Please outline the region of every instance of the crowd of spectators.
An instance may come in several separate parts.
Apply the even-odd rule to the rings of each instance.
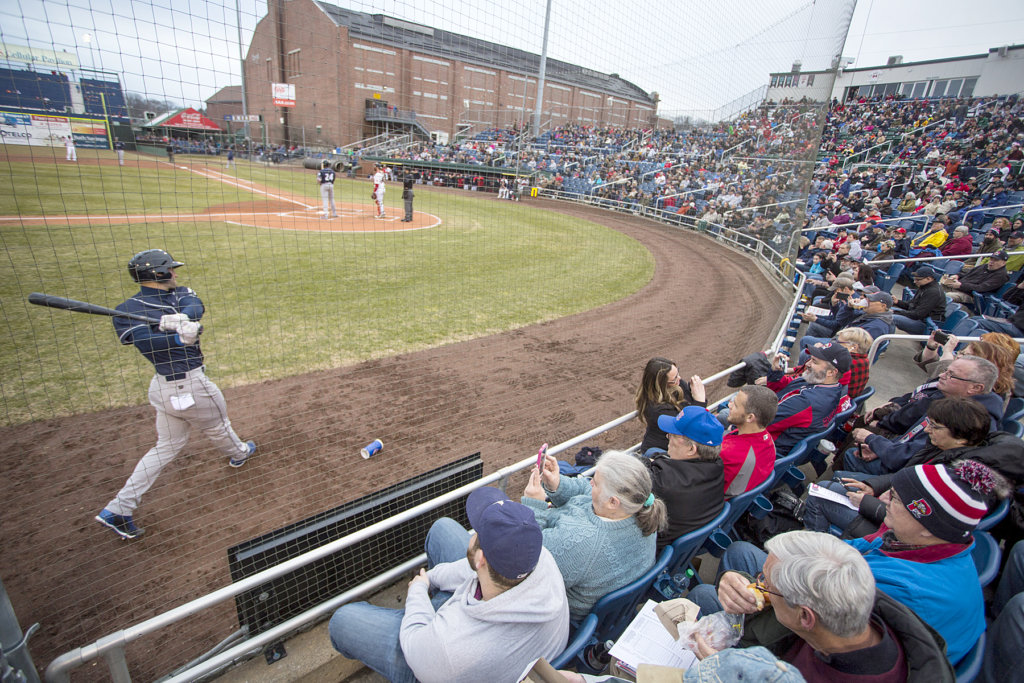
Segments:
[[[1014,204],[1022,203],[1020,102],[1009,100],[888,101],[833,103],[825,113],[804,105],[765,105],[730,124],[696,132],[616,131],[574,126],[556,131],[528,155],[549,170],[548,186],[565,187],[567,173],[595,196],[673,209],[669,200],[699,185],[703,204],[692,203],[694,218],[727,225],[746,208],[780,201],[799,181],[799,173],[776,170],[786,161],[809,162],[811,190],[797,265],[809,274],[794,366],[786,352],[754,352],[728,381],[738,391],[713,414],[700,376],[683,377],[674,360],[652,357],[639,374],[634,398],[642,440],[638,453],[611,451],[600,457],[589,479],[542,457],[517,503],[489,487],[471,493],[465,507],[473,532],[446,518],[435,523],[427,539],[428,570],[412,579],[403,611],[360,604],[342,606],[331,619],[331,642],[341,652],[398,681],[515,680],[538,657],[554,658],[599,598],[643,576],[672,541],[711,522],[730,501],[765,484],[780,459],[829,435],[835,456],[814,464],[819,486],[770,518],[774,525],[746,526],[747,541],[733,542],[724,553],[715,583],[683,587],[705,616],[724,610],[745,627],[738,646],[722,648],[698,638],[691,645],[700,660],[694,671],[720,676],[740,668],[754,677],[771,672],[779,680],[955,681],[954,670],[988,632],[982,679],[996,682],[1020,676],[1024,623],[1024,500],[1024,428],[1012,398],[1024,396],[1024,364],[1016,337],[1024,337],[1022,267],[1010,252],[1024,242]],[[914,360],[922,373],[912,389],[866,410],[873,339],[899,330],[931,334]],[[972,556],[979,525],[1005,546],[1008,562],[986,620],[986,600]],[[737,228],[770,239],[795,235],[800,210],[740,219]],[[934,255],[939,261],[907,264],[904,280],[882,258]],[[825,116],[821,146],[806,139]],[[1007,318],[988,315],[984,294]],[[1010,514],[989,524],[988,515],[1008,507]],[[745,139],[752,164],[738,158]],[[959,342],[970,332],[984,333],[979,341]],[[936,330],[955,314],[955,330]],[[418,154],[448,153],[436,147]]]

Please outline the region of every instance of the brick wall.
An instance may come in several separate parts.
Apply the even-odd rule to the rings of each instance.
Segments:
[[[271,83],[279,81],[281,64],[276,29],[279,20],[283,34],[283,58],[288,71],[286,82],[296,85],[296,106],[288,110],[291,144],[302,144],[304,130],[307,145],[344,145],[374,135],[380,127],[365,121],[365,108],[368,100],[415,111],[427,129],[455,135],[459,122],[476,122],[476,129],[511,126],[522,120],[524,76],[505,70],[417,52],[361,38],[350,38],[346,27],[338,27],[310,0],[269,0],[269,14],[258,23],[245,61],[248,113],[262,114],[271,142],[282,143],[284,128],[280,122],[281,110],[271,104]],[[547,79],[541,121],[555,126],[574,121],[590,125],[649,126],[653,113],[650,106]],[[536,75],[527,78],[526,110],[531,113],[535,105]],[[254,127],[253,137],[261,135]]]

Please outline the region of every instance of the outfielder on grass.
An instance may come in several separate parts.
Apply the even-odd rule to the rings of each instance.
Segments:
[[[154,484],[162,469],[176,457],[187,443],[192,426],[199,428],[227,456],[231,467],[242,467],[257,448],[253,441],[242,442],[231,427],[224,398],[220,390],[204,373],[204,359],[199,343],[202,327],[199,322],[204,312],[203,302],[190,288],[177,286],[175,270],[185,264],[175,261],[167,251],[155,249],[137,253],[127,265],[131,277],[142,286],[139,292],[116,307],[120,311],[142,314],[160,320],[151,324],[120,317],[112,318],[120,342],[125,345],[133,344],[155,367],[156,373],[150,383],[148,397],[156,412],[157,443],[140,460],[126,483],[95,519],[125,539],[137,538],[145,532],[134,523],[133,515],[141,497]]]

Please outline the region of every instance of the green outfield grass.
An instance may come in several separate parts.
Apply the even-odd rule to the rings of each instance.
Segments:
[[[0,225],[7,262],[0,283],[0,300],[4,321],[0,367],[4,424],[141,403],[152,368],[133,348],[118,345],[109,319],[31,306],[24,300],[30,291],[39,291],[112,306],[137,291],[124,267],[133,252],[161,246],[186,263],[179,280],[198,291],[207,306],[202,344],[213,377],[223,386],[253,383],[467,339],[580,312],[622,298],[647,284],[653,272],[653,259],[640,243],[601,225],[475,194],[417,188],[416,209],[440,217],[440,227],[403,233],[329,233],[269,230],[219,222],[127,224],[47,227],[29,222]],[[0,187],[13,189],[0,198],[0,213],[10,215],[196,211],[217,205],[265,199],[245,191],[170,168],[143,170],[131,167],[10,163],[0,167]],[[313,173],[243,164],[231,174],[317,201]],[[370,205],[367,182],[344,180],[338,184],[338,201]],[[386,197],[391,211],[398,212],[401,189],[391,186]]]

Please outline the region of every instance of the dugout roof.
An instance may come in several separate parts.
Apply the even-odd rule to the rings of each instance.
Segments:
[[[369,14],[341,8],[318,0],[314,1],[337,26],[346,26],[350,35],[428,54],[520,73],[537,74],[539,70],[540,55],[435,28],[428,27],[379,14]],[[614,74],[605,74],[576,65],[548,58],[546,64],[546,78],[611,95],[616,95],[654,106],[655,102],[649,94],[634,84]]]
[[[144,124],[142,128],[157,128],[161,127],[216,132],[223,132],[216,123],[193,108],[186,108],[164,114]]]

